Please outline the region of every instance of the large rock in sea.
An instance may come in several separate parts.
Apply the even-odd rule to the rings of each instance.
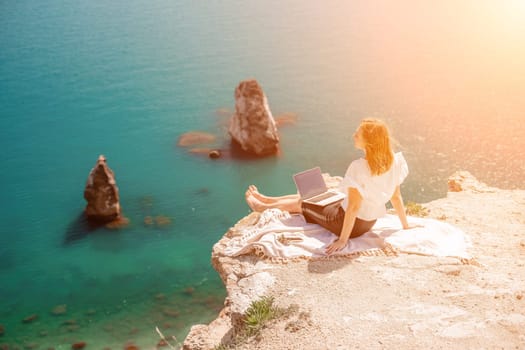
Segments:
[[[235,112],[230,122],[229,131],[233,141],[240,145],[243,151],[260,156],[264,156],[277,153],[279,141],[276,124],[269,107],[267,99],[259,83],[255,80],[246,80],[239,83],[235,91]]]
[[[104,224],[120,219],[121,211],[119,200],[119,192],[116,183],[113,171],[107,166],[106,159],[103,155],[100,155],[96,164],[89,174],[84,193],[84,197],[87,201],[87,205],[85,209],[85,213],[88,219],[92,222]]]

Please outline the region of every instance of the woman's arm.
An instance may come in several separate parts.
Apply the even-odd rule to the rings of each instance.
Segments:
[[[350,187],[348,190],[348,206],[346,210],[342,229],[341,233],[338,239],[331,244],[327,247],[326,252],[328,254],[338,251],[344,248],[347,244],[354,225],[357,213],[361,205],[362,197],[358,190],[354,188]]]
[[[410,228],[408,222],[407,223],[406,213],[400,189],[400,188],[399,184],[396,188],[394,193],[390,200],[390,201],[396,212],[399,218],[402,225],[403,229],[406,229]]]

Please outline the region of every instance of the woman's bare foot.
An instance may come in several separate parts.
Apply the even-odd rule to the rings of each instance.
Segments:
[[[270,203],[274,201],[274,199],[270,197],[264,195],[259,192],[257,187],[255,185],[251,185],[248,187],[247,194],[248,196],[248,194],[253,196],[260,201],[266,203]]]
[[[253,211],[260,212],[264,211],[264,210],[269,208],[269,206],[258,199],[254,196],[250,194],[249,196],[247,191],[246,201],[248,205]]]

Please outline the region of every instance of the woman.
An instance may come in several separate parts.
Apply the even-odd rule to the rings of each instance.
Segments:
[[[365,151],[365,157],[353,161],[348,168],[344,177],[339,186],[338,190],[347,195],[344,200],[324,207],[303,203],[298,194],[275,197],[266,196],[260,193],[255,186],[251,185],[246,192],[246,200],[251,209],[255,211],[261,211],[271,208],[277,208],[294,213],[300,213],[304,215],[307,222],[317,223],[340,237],[326,248],[326,254],[331,254],[344,248],[347,244],[349,239],[360,236],[371,229],[378,218],[386,214],[385,204],[390,201],[396,212],[404,230],[409,228],[405,212],[400,186],[408,174],[408,167],[402,153],[393,154],[388,128],[382,121],[374,119],[363,119],[353,136],[355,148]]]

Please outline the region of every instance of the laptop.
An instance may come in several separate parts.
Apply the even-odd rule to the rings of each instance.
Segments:
[[[315,167],[301,172],[294,175],[293,178],[301,198],[303,202],[321,206],[325,206],[341,200],[345,198],[344,194],[335,190],[329,190],[327,187],[319,167]]]

